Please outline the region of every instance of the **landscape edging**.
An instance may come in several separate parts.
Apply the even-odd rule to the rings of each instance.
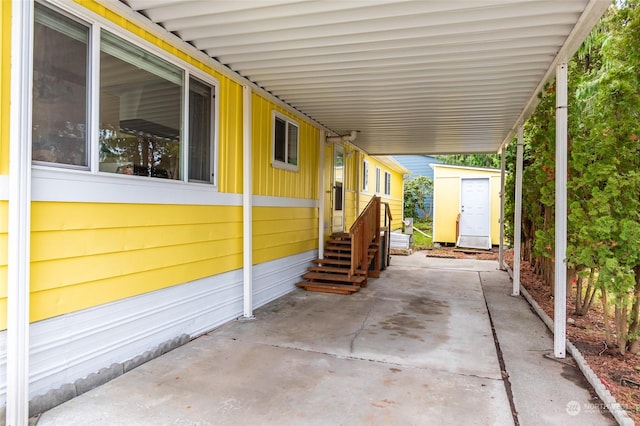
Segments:
[[[578,349],[567,339],[566,344],[567,348],[585,377],[609,411],[621,426],[632,426],[636,424],[629,416],[625,410],[615,399],[608,389],[604,385],[588,364]],[[553,333],[554,329],[552,320],[527,291],[524,287],[520,286],[520,292],[532,307],[536,313]]]

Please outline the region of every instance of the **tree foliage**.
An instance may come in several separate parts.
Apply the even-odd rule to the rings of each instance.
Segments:
[[[404,217],[418,219],[420,212],[423,217],[429,217],[431,212],[425,210],[425,203],[428,196],[433,194],[433,180],[426,176],[419,176],[415,178],[404,182]]]
[[[465,155],[459,154],[454,154],[452,155],[436,155],[435,157],[444,164],[489,168],[500,168],[500,157],[496,154],[469,154]]]
[[[593,301],[597,289],[601,293],[606,313],[613,312],[614,330],[607,330],[608,344],[617,346],[621,354],[628,350],[638,354],[640,350],[640,242],[640,143],[640,0],[630,0],[613,6],[582,46],[569,65],[568,194],[568,228],[567,265],[576,296],[576,314],[584,314]],[[541,95],[540,104],[525,126],[525,168],[523,172],[523,252],[553,288],[553,257],[555,172],[555,91],[550,86]],[[511,144],[507,156],[509,167],[513,171],[515,144]],[[506,183],[513,186],[513,172]]]

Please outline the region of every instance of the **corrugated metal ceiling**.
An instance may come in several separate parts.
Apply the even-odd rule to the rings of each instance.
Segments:
[[[392,0],[318,1],[281,0],[231,1],[125,0],[128,6],[338,134],[356,130],[360,133],[354,143],[371,154],[421,154],[497,152],[503,142],[509,139],[518,123],[530,113],[541,85],[554,75],[556,62],[574,52],[611,1],[607,0],[490,0],[408,1]]]

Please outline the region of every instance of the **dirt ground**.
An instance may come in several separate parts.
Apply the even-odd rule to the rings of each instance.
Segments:
[[[625,408],[630,417],[636,422],[640,422],[640,356],[628,353],[623,356],[605,344],[602,308],[599,304],[593,306],[587,315],[581,317],[574,315],[575,300],[573,295],[567,295],[567,314],[568,320],[567,337],[580,351],[592,369],[621,406]],[[549,317],[553,319],[554,303],[549,287],[533,271],[528,262],[521,262],[521,284],[536,301]],[[445,247],[426,251],[427,256],[451,258],[472,258],[492,260],[497,260],[498,256],[497,249],[490,252],[465,252],[449,247]],[[505,254],[505,262],[512,267],[513,253],[508,251]]]

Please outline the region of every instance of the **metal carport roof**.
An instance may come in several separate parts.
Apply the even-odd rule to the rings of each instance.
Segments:
[[[610,4],[612,0],[413,0],[306,1],[302,0],[205,1],[165,0],[122,0],[132,9],[303,113],[337,134],[358,130],[356,144],[371,155],[467,153],[497,152],[535,107],[538,92],[554,75],[556,65],[572,55]]]

